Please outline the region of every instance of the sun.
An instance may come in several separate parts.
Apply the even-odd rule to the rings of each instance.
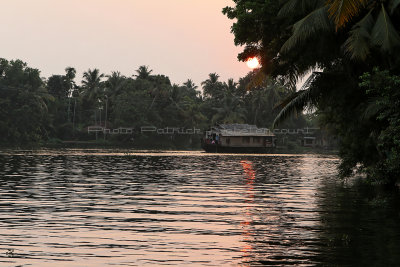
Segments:
[[[259,61],[257,57],[253,57],[248,59],[247,60],[246,62],[248,67],[252,69],[259,67],[260,63],[259,65]]]

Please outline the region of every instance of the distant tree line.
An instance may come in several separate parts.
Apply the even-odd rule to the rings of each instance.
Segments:
[[[189,79],[181,85],[172,83],[167,76],[154,74],[147,66],[140,66],[133,75],[126,77],[116,70],[107,76],[96,69],[90,69],[84,72],[80,83],[77,83],[76,70],[70,67],[66,68],[64,74],[53,75],[48,78],[41,78],[39,70],[30,67],[20,60],[12,60],[0,59],[0,133],[2,145],[12,146],[32,144],[43,144],[52,140],[93,140],[94,136],[88,134],[87,127],[92,126],[99,126],[111,129],[121,127],[132,127],[139,129],[143,126],[195,128],[203,130],[220,123],[244,123],[255,124],[260,127],[270,127],[277,113],[274,109],[275,105],[293,92],[281,80],[267,78],[252,88],[249,83],[255,72],[250,73],[236,82],[232,78],[225,82],[221,81],[218,74],[212,72],[207,79],[201,83],[202,91]],[[134,136],[135,142],[142,144],[151,144],[163,138],[165,142],[174,142],[194,147],[199,146],[198,137],[149,137],[145,140],[138,140],[139,136]],[[105,137],[100,133],[98,139],[116,143],[132,143],[132,137],[124,135],[109,135]],[[299,117],[288,122],[286,126],[301,127],[308,125],[304,115]]]

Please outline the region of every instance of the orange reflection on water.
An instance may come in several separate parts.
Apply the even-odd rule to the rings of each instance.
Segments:
[[[247,207],[244,213],[244,221],[241,222],[240,225],[243,231],[242,233],[244,244],[240,251],[243,253],[243,258],[247,258],[250,257],[253,247],[250,242],[251,242],[253,234],[251,229],[252,225],[252,218],[253,214],[251,210],[250,211],[251,207]],[[245,202],[248,203],[253,203],[255,195],[254,194],[254,183],[256,174],[253,168],[252,162],[243,160],[240,162],[242,166],[244,171],[245,181],[246,185],[245,190],[246,197]]]
[[[241,162],[240,162],[244,170],[244,172],[246,179],[246,193],[247,197],[246,202],[253,202],[254,198],[254,183],[256,174],[253,168],[252,163],[252,162],[242,160]]]

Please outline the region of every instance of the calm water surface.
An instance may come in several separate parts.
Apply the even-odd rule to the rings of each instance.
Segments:
[[[285,266],[337,266],[400,266],[400,216],[398,205],[393,204],[398,197],[369,198],[368,193],[360,194],[350,182],[344,184],[336,177],[337,158],[333,156],[311,155],[214,155],[197,152],[139,153],[67,150],[63,152],[47,151],[32,152],[20,151],[0,151],[0,266],[206,266],[260,266],[264,265]]]

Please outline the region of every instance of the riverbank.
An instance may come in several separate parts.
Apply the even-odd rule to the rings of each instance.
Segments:
[[[47,144],[28,146],[0,146],[0,151],[9,151],[7,152],[16,151],[66,151],[68,150],[93,152],[100,151],[105,151],[115,153],[130,153],[151,152],[158,153],[175,151],[182,152],[200,152],[207,153],[200,147],[186,147],[164,146],[150,146],[150,147],[120,144],[116,144],[93,142],[64,142],[66,143],[54,144]],[[331,155],[337,155],[339,151],[320,148],[302,147],[294,149],[290,149],[281,147],[273,150],[269,153],[262,153],[266,155],[271,154],[308,154]],[[234,153],[209,153],[212,154],[219,155],[230,154],[236,154]],[[238,154],[258,154],[256,153],[235,153]]]
[[[23,145],[0,144],[0,149],[7,150],[44,150],[48,149],[52,150],[63,149],[105,149],[109,150],[150,151],[203,151],[200,144],[200,140],[194,139],[190,142],[186,140],[186,142],[180,142],[180,140],[166,140],[159,138],[161,139],[139,139],[128,142],[119,142],[100,139],[96,140],[65,140],[53,139],[46,142],[25,144]],[[303,146],[290,144],[286,146],[279,146],[275,148],[269,153],[265,154],[322,154],[337,155],[338,151],[335,149],[329,149],[321,147],[305,147]]]

